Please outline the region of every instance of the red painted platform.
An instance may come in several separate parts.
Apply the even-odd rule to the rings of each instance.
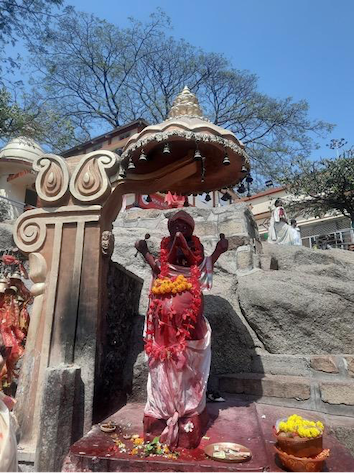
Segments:
[[[320,420],[324,420],[322,415],[307,411],[251,403],[250,405],[231,397],[224,403],[208,403],[208,409],[210,416],[210,422],[204,437],[199,447],[193,450],[178,449],[180,456],[176,459],[168,459],[161,456],[141,458],[114,450],[114,442],[110,434],[103,433],[98,426],[94,426],[90,432],[71,447],[70,452],[63,465],[63,471],[69,472],[74,471],[85,472],[98,471],[121,472],[144,471],[166,472],[179,471],[199,472],[206,471],[283,471],[275,456],[273,446],[272,427],[277,419],[295,413],[308,417],[315,417]],[[223,463],[210,460],[204,453],[203,449],[207,444],[221,441],[234,442],[244,445],[250,449],[253,455],[251,460],[243,463]],[[346,449],[332,436],[324,436],[324,448],[331,448],[331,454],[325,465],[325,471],[343,471],[354,472],[354,459]],[[142,435],[143,404],[129,404],[107,419],[123,427],[126,433]],[[132,441],[121,438],[129,450],[132,445]]]

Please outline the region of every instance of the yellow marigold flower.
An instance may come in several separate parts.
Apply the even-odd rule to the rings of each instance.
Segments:
[[[131,451],[132,456],[133,455],[136,455],[138,453],[138,449],[137,448],[133,448]]]
[[[306,434],[306,429],[303,427],[301,426],[299,427],[297,433],[298,431],[299,436],[304,437]]]
[[[144,443],[144,439],[139,437],[133,440],[134,445],[142,445]]]
[[[324,430],[324,426],[322,422],[318,421],[316,423],[317,428],[318,428],[323,431]]]

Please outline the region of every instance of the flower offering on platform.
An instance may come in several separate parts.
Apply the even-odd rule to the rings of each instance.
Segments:
[[[282,464],[291,471],[321,471],[323,467],[325,459],[329,454],[329,450],[323,450],[323,438],[324,426],[322,422],[313,420],[306,419],[299,415],[293,414],[287,418],[278,420],[274,428],[274,433],[276,437],[277,441],[275,448]]]
[[[277,431],[278,433],[282,432],[286,433],[290,437],[298,436],[304,438],[314,438],[318,437],[322,435],[324,430],[324,425],[319,421],[316,422],[304,419],[300,416],[295,414],[287,418],[286,420],[280,421],[277,427]]]

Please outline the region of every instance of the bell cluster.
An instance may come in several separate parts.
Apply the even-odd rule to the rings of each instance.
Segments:
[[[251,197],[250,186],[253,181],[248,169],[245,165],[242,165],[240,173],[242,177],[238,184],[236,190],[239,194],[243,194],[247,191],[247,197]],[[198,142],[196,142],[196,148],[194,154],[194,161],[201,161],[201,183],[205,182],[205,156],[203,156],[198,146]],[[148,162],[151,158],[146,153],[142,147],[138,161],[140,163]],[[167,141],[163,146],[162,153],[167,156],[171,154],[170,144]],[[136,168],[131,155],[128,161],[127,171],[134,171]],[[222,163],[225,166],[229,166],[231,163],[228,153],[225,151]],[[226,192],[220,199],[224,201],[231,200],[231,195]],[[211,201],[210,191],[206,191],[205,201]],[[126,170],[124,169],[119,173],[120,177],[125,178],[126,176]],[[146,201],[151,202],[151,198],[149,195]],[[162,193],[166,193],[168,191],[162,191]],[[204,195],[203,191],[200,195]],[[187,196],[188,194],[181,194]],[[242,182],[245,181],[246,185]],[[192,194],[195,196],[198,194]]]

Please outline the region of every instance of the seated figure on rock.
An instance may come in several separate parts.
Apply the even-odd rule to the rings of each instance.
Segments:
[[[274,204],[275,208],[273,209],[272,214],[269,225],[269,235],[268,242],[273,243],[285,245],[294,245],[294,240],[292,231],[292,227],[288,223],[288,219],[281,199],[276,199]]]
[[[162,239],[160,256],[157,260],[150,254],[145,240],[137,241],[136,246],[152,269],[153,275],[150,294],[149,307],[146,318],[144,338],[149,367],[149,373],[147,389],[147,402],[144,413],[144,435],[147,442],[160,435],[160,441],[174,447],[194,448],[199,444],[208,420],[206,409],[206,390],[211,358],[210,345],[211,332],[209,324],[203,314],[203,289],[211,289],[213,266],[220,255],[228,249],[228,242],[222,233],[213,254],[205,258],[203,246],[194,234],[194,219],[184,211],[178,211],[168,221],[170,236]]]

